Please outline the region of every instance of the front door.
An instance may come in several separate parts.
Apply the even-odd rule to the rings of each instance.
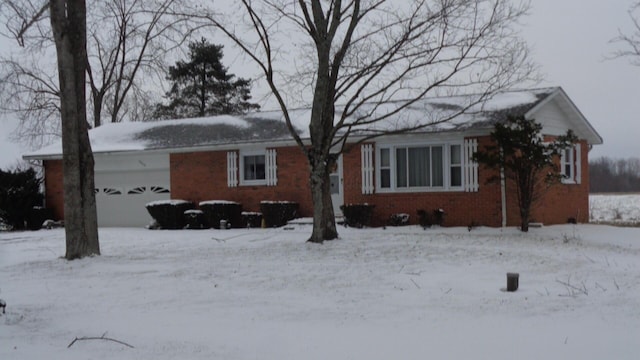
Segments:
[[[337,216],[341,216],[342,212],[340,209],[344,202],[343,185],[342,157],[343,156],[339,156],[336,162],[336,165],[330,175],[330,185],[334,214]]]

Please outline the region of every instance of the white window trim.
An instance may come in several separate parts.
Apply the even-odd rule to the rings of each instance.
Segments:
[[[267,160],[266,149],[260,150],[241,150],[239,156],[239,182],[240,186],[254,186],[267,185],[267,173],[266,164]],[[265,156],[265,179],[247,180],[246,181],[244,171],[245,165],[245,156]]]
[[[241,186],[276,186],[278,181],[277,176],[277,154],[276,149],[248,149],[239,151],[237,171],[238,177],[237,183]],[[265,179],[246,180],[244,175],[244,162],[247,156],[265,156]]]
[[[581,184],[581,176],[582,172],[581,165],[581,145],[578,143],[572,146],[569,150],[570,155],[570,159],[566,159],[566,151],[562,150],[560,158],[560,173],[562,176],[561,180],[563,184],[571,185],[572,184]],[[567,174],[565,169],[565,165],[570,165],[571,174]]]
[[[375,151],[375,168],[376,192],[383,193],[406,193],[429,192],[460,192],[465,190],[465,177],[463,177],[461,186],[450,186],[451,152],[451,145],[460,145],[462,151],[464,148],[463,140],[458,141],[438,142],[414,142],[382,143],[376,144]],[[444,186],[420,187],[397,187],[396,170],[396,149],[400,148],[421,147],[436,147],[440,145],[443,149],[443,182]],[[381,188],[381,170],[380,153],[381,149],[389,149],[390,155],[390,176],[391,188]],[[461,166],[463,172],[465,164],[468,160],[463,155]]]

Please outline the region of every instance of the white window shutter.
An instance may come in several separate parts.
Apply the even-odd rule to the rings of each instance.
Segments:
[[[370,194],[374,193],[374,180],[373,149],[373,144],[363,144],[361,147],[361,159],[362,181],[362,194]]]
[[[227,173],[228,187],[238,187],[238,153],[234,151],[228,151],[227,154]]]
[[[276,159],[277,155],[275,149],[267,149],[265,156],[265,168],[266,174],[265,174],[267,186],[277,186],[277,164]]]
[[[577,143],[574,148],[575,154],[574,158],[575,160],[575,180],[576,184],[581,184],[581,176],[582,178],[581,169],[581,144]]]
[[[465,139],[464,142],[464,174],[465,192],[476,192],[479,190],[478,171],[479,166],[477,162],[472,159],[473,155],[477,150],[478,144],[476,139]]]

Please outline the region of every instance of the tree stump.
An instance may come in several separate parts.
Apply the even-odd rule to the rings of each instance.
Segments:
[[[507,291],[510,292],[514,292],[518,289],[519,285],[519,273],[507,273]]]

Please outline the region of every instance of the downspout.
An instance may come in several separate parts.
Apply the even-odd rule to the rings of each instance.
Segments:
[[[502,226],[504,229],[507,225],[507,214],[506,191],[506,184],[504,164],[505,163],[504,158],[503,148],[500,146],[500,157],[501,161],[500,170],[500,177],[501,199]]]
[[[507,208],[506,201],[506,185],[504,168],[502,165],[500,168],[501,200],[502,225],[504,229],[507,225],[507,211],[506,206]]]

